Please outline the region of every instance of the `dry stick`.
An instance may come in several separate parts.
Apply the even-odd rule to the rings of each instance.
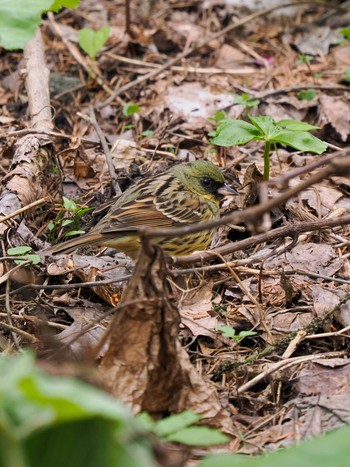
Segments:
[[[237,75],[252,74],[256,74],[256,68],[250,67],[239,68],[231,69],[215,67],[209,67],[201,68],[203,67],[183,66],[171,66],[169,70],[189,73],[206,74],[228,74]],[[132,59],[125,57],[109,52],[104,52],[106,56],[121,62],[152,69],[157,69],[163,66],[159,64],[149,62],[145,62],[140,60]],[[246,92],[246,89],[243,91]]]
[[[49,198],[45,197],[38,200],[29,204],[24,207],[19,209],[8,215],[3,217],[0,217],[0,223],[2,223],[32,208],[40,205],[43,204],[49,200],[47,199]]]
[[[329,352],[324,354],[308,355],[309,356],[296,357],[280,361],[271,365],[269,365],[268,369],[258,375],[237,389],[237,393],[241,394],[245,392],[263,380],[267,377],[279,370],[284,369],[297,364],[322,358],[335,358],[344,356],[348,353],[345,351],[336,351],[334,352]]]
[[[131,275],[127,275],[119,278],[120,279],[108,279],[99,281],[68,284],[50,285],[37,284],[31,283],[18,288],[10,292],[10,295],[17,294],[24,290],[65,290],[78,289],[86,287],[93,287],[105,285],[115,283],[124,282],[128,281],[131,277]],[[24,265],[31,264],[31,260],[16,267],[16,270]],[[0,278],[0,283],[4,281],[2,281],[5,275],[7,280],[7,273]],[[0,295],[0,299],[2,299],[4,295]],[[15,270],[14,267],[10,272]]]
[[[96,119],[95,113],[93,107],[90,107],[89,110],[90,122],[93,126],[100,140],[103,149],[107,164],[111,180],[111,184],[115,195],[117,196],[121,195],[122,192],[117,180],[115,168],[112,160],[111,153],[108,146],[106,139]]]
[[[319,221],[292,223],[265,233],[255,235],[249,238],[239,241],[230,243],[217,248],[213,250],[180,257],[173,257],[174,264],[189,264],[214,258],[219,253],[223,255],[230,254],[261,243],[268,242],[287,236],[292,236],[305,232],[326,229],[350,224],[350,215],[348,215],[338,219],[324,219]]]
[[[183,227],[158,229],[154,231],[146,227],[140,229],[141,239],[144,243],[154,238],[183,236],[218,227],[219,226],[229,224],[238,224],[244,222],[256,222],[263,214],[284,203],[302,191],[330,176],[335,175],[347,175],[350,170],[350,157],[336,158],[329,161],[329,166],[312,175],[306,180],[288,190],[263,204],[248,208],[241,212],[237,211],[231,213],[221,218],[206,222],[192,224]],[[188,256],[184,258],[192,263],[194,256],[197,260],[214,256],[208,252],[209,254]],[[226,254],[231,251],[230,246],[220,248],[220,254]],[[184,262],[183,259],[175,258],[174,263],[178,264]]]
[[[345,86],[337,86],[317,84],[312,84],[308,85],[304,85],[292,86],[284,87],[273,90],[258,92],[254,92],[253,96],[254,98],[265,99],[276,95],[283,94],[300,91],[306,89],[312,88],[321,90],[336,91],[349,91],[349,88]]]
[[[285,275],[297,275],[295,274],[301,275],[305,275],[312,278],[317,279],[321,279],[330,282],[335,282],[343,284],[350,285],[350,280],[340,279],[342,278],[336,278],[312,272],[307,270],[301,269],[295,269],[292,271],[284,271]]]
[[[21,349],[20,348],[19,342],[15,331],[16,329],[13,324],[12,319],[12,313],[10,303],[10,283],[9,279],[6,283],[6,291],[5,304],[7,315],[8,327],[11,328],[10,331],[13,341],[17,350]]]
[[[280,176],[273,180],[266,182],[268,186],[274,186],[282,188],[287,187],[288,181],[301,175],[309,173],[315,169],[323,166],[329,164],[329,161],[335,158],[340,157],[344,157],[350,154],[350,147],[345,147],[330,155],[322,157],[314,162],[306,165],[289,171],[285,174]]]
[[[305,4],[312,4],[316,3],[327,7],[331,9],[339,9],[337,6],[329,7],[326,2],[304,1],[297,1],[268,8],[247,16],[233,24],[231,24],[199,43],[186,50],[167,62],[159,68],[143,76],[136,79],[117,89],[102,103],[96,106],[97,109],[104,107],[112,102],[117,97],[134,87],[153,78],[174,65],[181,60],[212,41],[215,40],[229,32],[262,16],[267,15],[276,10],[289,7],[298,6]]]
[[[332,332],[316,334],[310,335],[305,337],[305,340],[309,340],[322,338],[329,337],[340,336],[344,334],[345,332],[350,331],[350,325],[348,325],[340,330]],[[346,337],[350,338],[350,336],[343,336]]]
[[[44,48],[40,30],[38,29],[34,37],[29,41],[24,50],[24,54],[26,65],[26,71],[27,71],[25,83],[28,97],[31,96],[28,101],[31,125],[34,128],[38,130],[51,130],[53,126],[52,119],[50,98],[49,91],[49,71],[45,64],[44,55]],[[40,79],[37,77],[40,73]]]
[[[15,332],[16,336],[17,334],[21,336],[29,341],[34,344],[39,341],[36,338],[30,334],[20,329],[0,321],[0,328],[2,328],[6,330],[11,332],[13,335]]]

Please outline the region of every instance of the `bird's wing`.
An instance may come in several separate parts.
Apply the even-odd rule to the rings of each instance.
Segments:
[[[134,199],[126,202],[118,203],[109,211],[108,215],[97,224],[95,229],[102,233],[108,233],[129,230],[137,230],[138,228],[146,226],[164,228],[178,226],[185,223],[193,223],[203,221],[201,210],[201,202],[199,198],[191,193],[187,192],[183,186],[179,187],[178,180],[176,183],[168,182],[154,190],[149,186]],[[156,194],[150,195],[151,191]]]

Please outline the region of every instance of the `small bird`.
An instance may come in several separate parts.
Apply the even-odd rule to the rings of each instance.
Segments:
[[[220,217],[220,204],[225,196],[237,194],[234,189],[225,184],[225,180],[221,171],[211,162],[200,160],[191,163],[177,164],[162,174],[141,179],[116,199],[105,216],[88,233],[60,244],[55,245],[46,251],[51,254],[55,254],[70,251],[76,247],[86,244],[113,248],[123,252],[131,258],[136,259],[140,244],[138,231],[140,227],[164,228],[185,226],[190,224],[212,220]],[[156,238],[154,242],[162,247],[165,253],[169,255],[185,255],[198,250],[203,250],[210,244],[215,233],[216,229],[212,229],[179,237]]]

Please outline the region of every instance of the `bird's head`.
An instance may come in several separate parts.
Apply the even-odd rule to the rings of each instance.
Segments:
[[[208,161],[199,160],[192,163],[175,165],[172,170],[175,176],[184,184],[186,188],[192,192],[200,195],[213,202],[219,203],[224,196],[236,194],[238,193],[232,188],[225,184],[225,180],[221,170],[212,163]]]

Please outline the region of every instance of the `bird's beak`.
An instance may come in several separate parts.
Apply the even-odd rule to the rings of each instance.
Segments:
[[[223,186],[218,189],[218,193],[226,197],[227,196],[239,195],[238,194],[238,193],[235,189],[231,187],[226,184],[223,185]]]

